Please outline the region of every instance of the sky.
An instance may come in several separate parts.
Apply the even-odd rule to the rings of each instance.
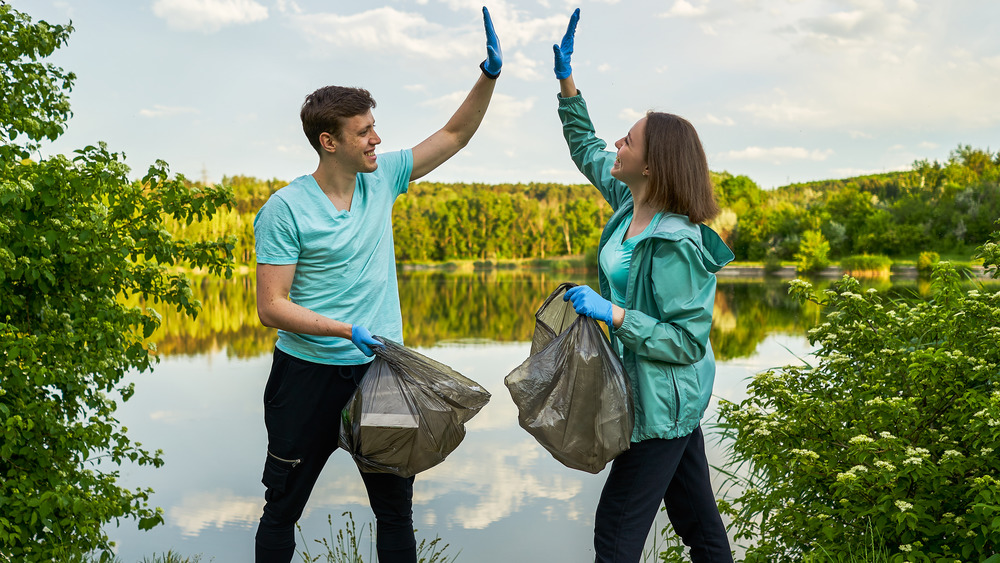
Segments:
[[[906,169],[919,159],[945,161],[958,146],[1000,150],[1000,1],[991,0],[487,0],[503,53],[503,69],[485,121],[468,147],[422,180],[444,182],[586,182],[569,158],[556,112],[558,85],[553,73],[552,45],[560,41],[574,7],[582,9],[572,61],[574,77],[587,102],[599,136],[611,146],[649,109],[685,116],[699,132],[712,171],[746,175],[763,188]],[[382,3],[339,0],[7,0],[14,8],[53,23],[71,22],[76,31],[49,61],[78,75],[70,98],[74,114],[63,137],[42,148],[42,155],[65,153],[102,141],[124,155],[136,178],[158,158],[189,179],[215,182],[234,174],[287,181],[314,171],[319,159],[302,133],[298,112],[305,95],[329,84],[364,87],[373,93],[380,152],[410,148],[443,126],[477,79],[486,48],[480,0],[390,0]]]

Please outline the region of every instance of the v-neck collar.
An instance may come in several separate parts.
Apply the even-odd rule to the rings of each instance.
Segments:
[[[350,207],[344,210],[338,209],[330,198],[326,193],[319,185],[314,176],[310,174],[309,176],[312,188],[318,191],[328,212],[333,216],[345,215],[350,216],[355,206],[359,191],[359,185],[362,180],[361,174],[356,174],[353,194],[352,194]]]

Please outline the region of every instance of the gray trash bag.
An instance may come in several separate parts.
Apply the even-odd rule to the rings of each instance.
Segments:
[[[575,284],[563,283],[549,296],[536,313],[536,324],[529,358],[505,378],[505,383],[519,411],[519,424],[559,461],[568,467],[594,473],[600,472],[607,463],[629,447],[634,424],[634,412],[629,382],[621,362],[596,320],[576,314],[571,303],[563,300],[563,293]]]
[[[385,346],[373,348],[376,356],[353,396],[343,411],[338,445],[351,453],[362,472],[388,473],[409,477],[440,463],[461,443],[466,433],[465,424],[487,404],[491,396],[483,387],[450,368],[391,341],[376,336]]]

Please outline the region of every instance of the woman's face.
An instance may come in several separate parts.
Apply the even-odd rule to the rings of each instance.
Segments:
[[[645,130],[647,118],[644,117],[635,123],[626,136],[616,142],[615,145],[618,150],[616,159],[611,171],[613,177],[629,185],[645,182],[648,178],[648,170],[646,161]]]

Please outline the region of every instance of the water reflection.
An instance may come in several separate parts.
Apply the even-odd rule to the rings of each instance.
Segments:
[[[479,340],[498,342],[525,342],[531,339],[534,312],[549,293],[562,281],[597,285],[593,274],[576,273],[558,274],[527,271],[493,270],[485,272],[461,273],[423,272],[401,274],[398,283],[407,345],[413,347],[433,346],[441,342]],[[196,292],[204,305],[197,319],[192,320],[173,311],[163,312],[163,326],[152,338],[163,356],[196,355],[224,351],[229,358],[250,358],[270,352],[275,338],[274,331],[261,326],[257,319],[253,276],[247,275],[231,280],[203,277],[196,280]],[[750,280],[719,278],[712,338],[718,360],[749,356],[768,334],[800,334],[818,320],[819,309],[813,306],[801,306],[788,298],[786,282],[779,280]]]
[[[417,476],[415,488],[415,521],[419,537],[442,536],[462,562],[555,561],[592,561],[593,514],[605,476],[570,470],[557,462],[517,425],[517,412],[501,380],[527,356],[535,308],[562,281],[597,282],[584,276],[512,272],[461,274],[406,274],[399,281],[407,345],[479,382],[494,395],[490,403],[469,423],[467,439],[444,463]],[[109,532],[118,542],[122,560],[129,563],[169,549],[219,563],[252,561],[252,539],[263,502],[260,475],[266,445],[261,400],[275,336],[256,321],[252,277],[229,282],[207,279],[198,282],[204,309],[196,322],[167,313],[162,331],[154,336],[163,359],[153,373],[135,377],[136,395],[118,412],[133,439],[164,450],[165,466],[160,469],[126,467],[121,471],[124,486],[154,488],[152,503],[163,508],[166,524],[141,534],[130,521]],[[804,330],[818,321],[818,309],[791,302],[784,283],[720,279],[712,338],[719,358],[715,395],[737,402],[746,396],[746,378],[762,370],[809,359]],[[335,529],[343,524],[342,512],[350,510],[361,524],[371,520],[366,496],[352,458],[338,451],[322,475],[301,522],[305,539],[331,537],[326,515],[332,515]],[[710,463],[723,464],[723,453],[710,435],[708,442]],[[915,284],[891,287],[891,292],[915,293],[922,290]],[[715,419],[714,400],[705,419]]]

